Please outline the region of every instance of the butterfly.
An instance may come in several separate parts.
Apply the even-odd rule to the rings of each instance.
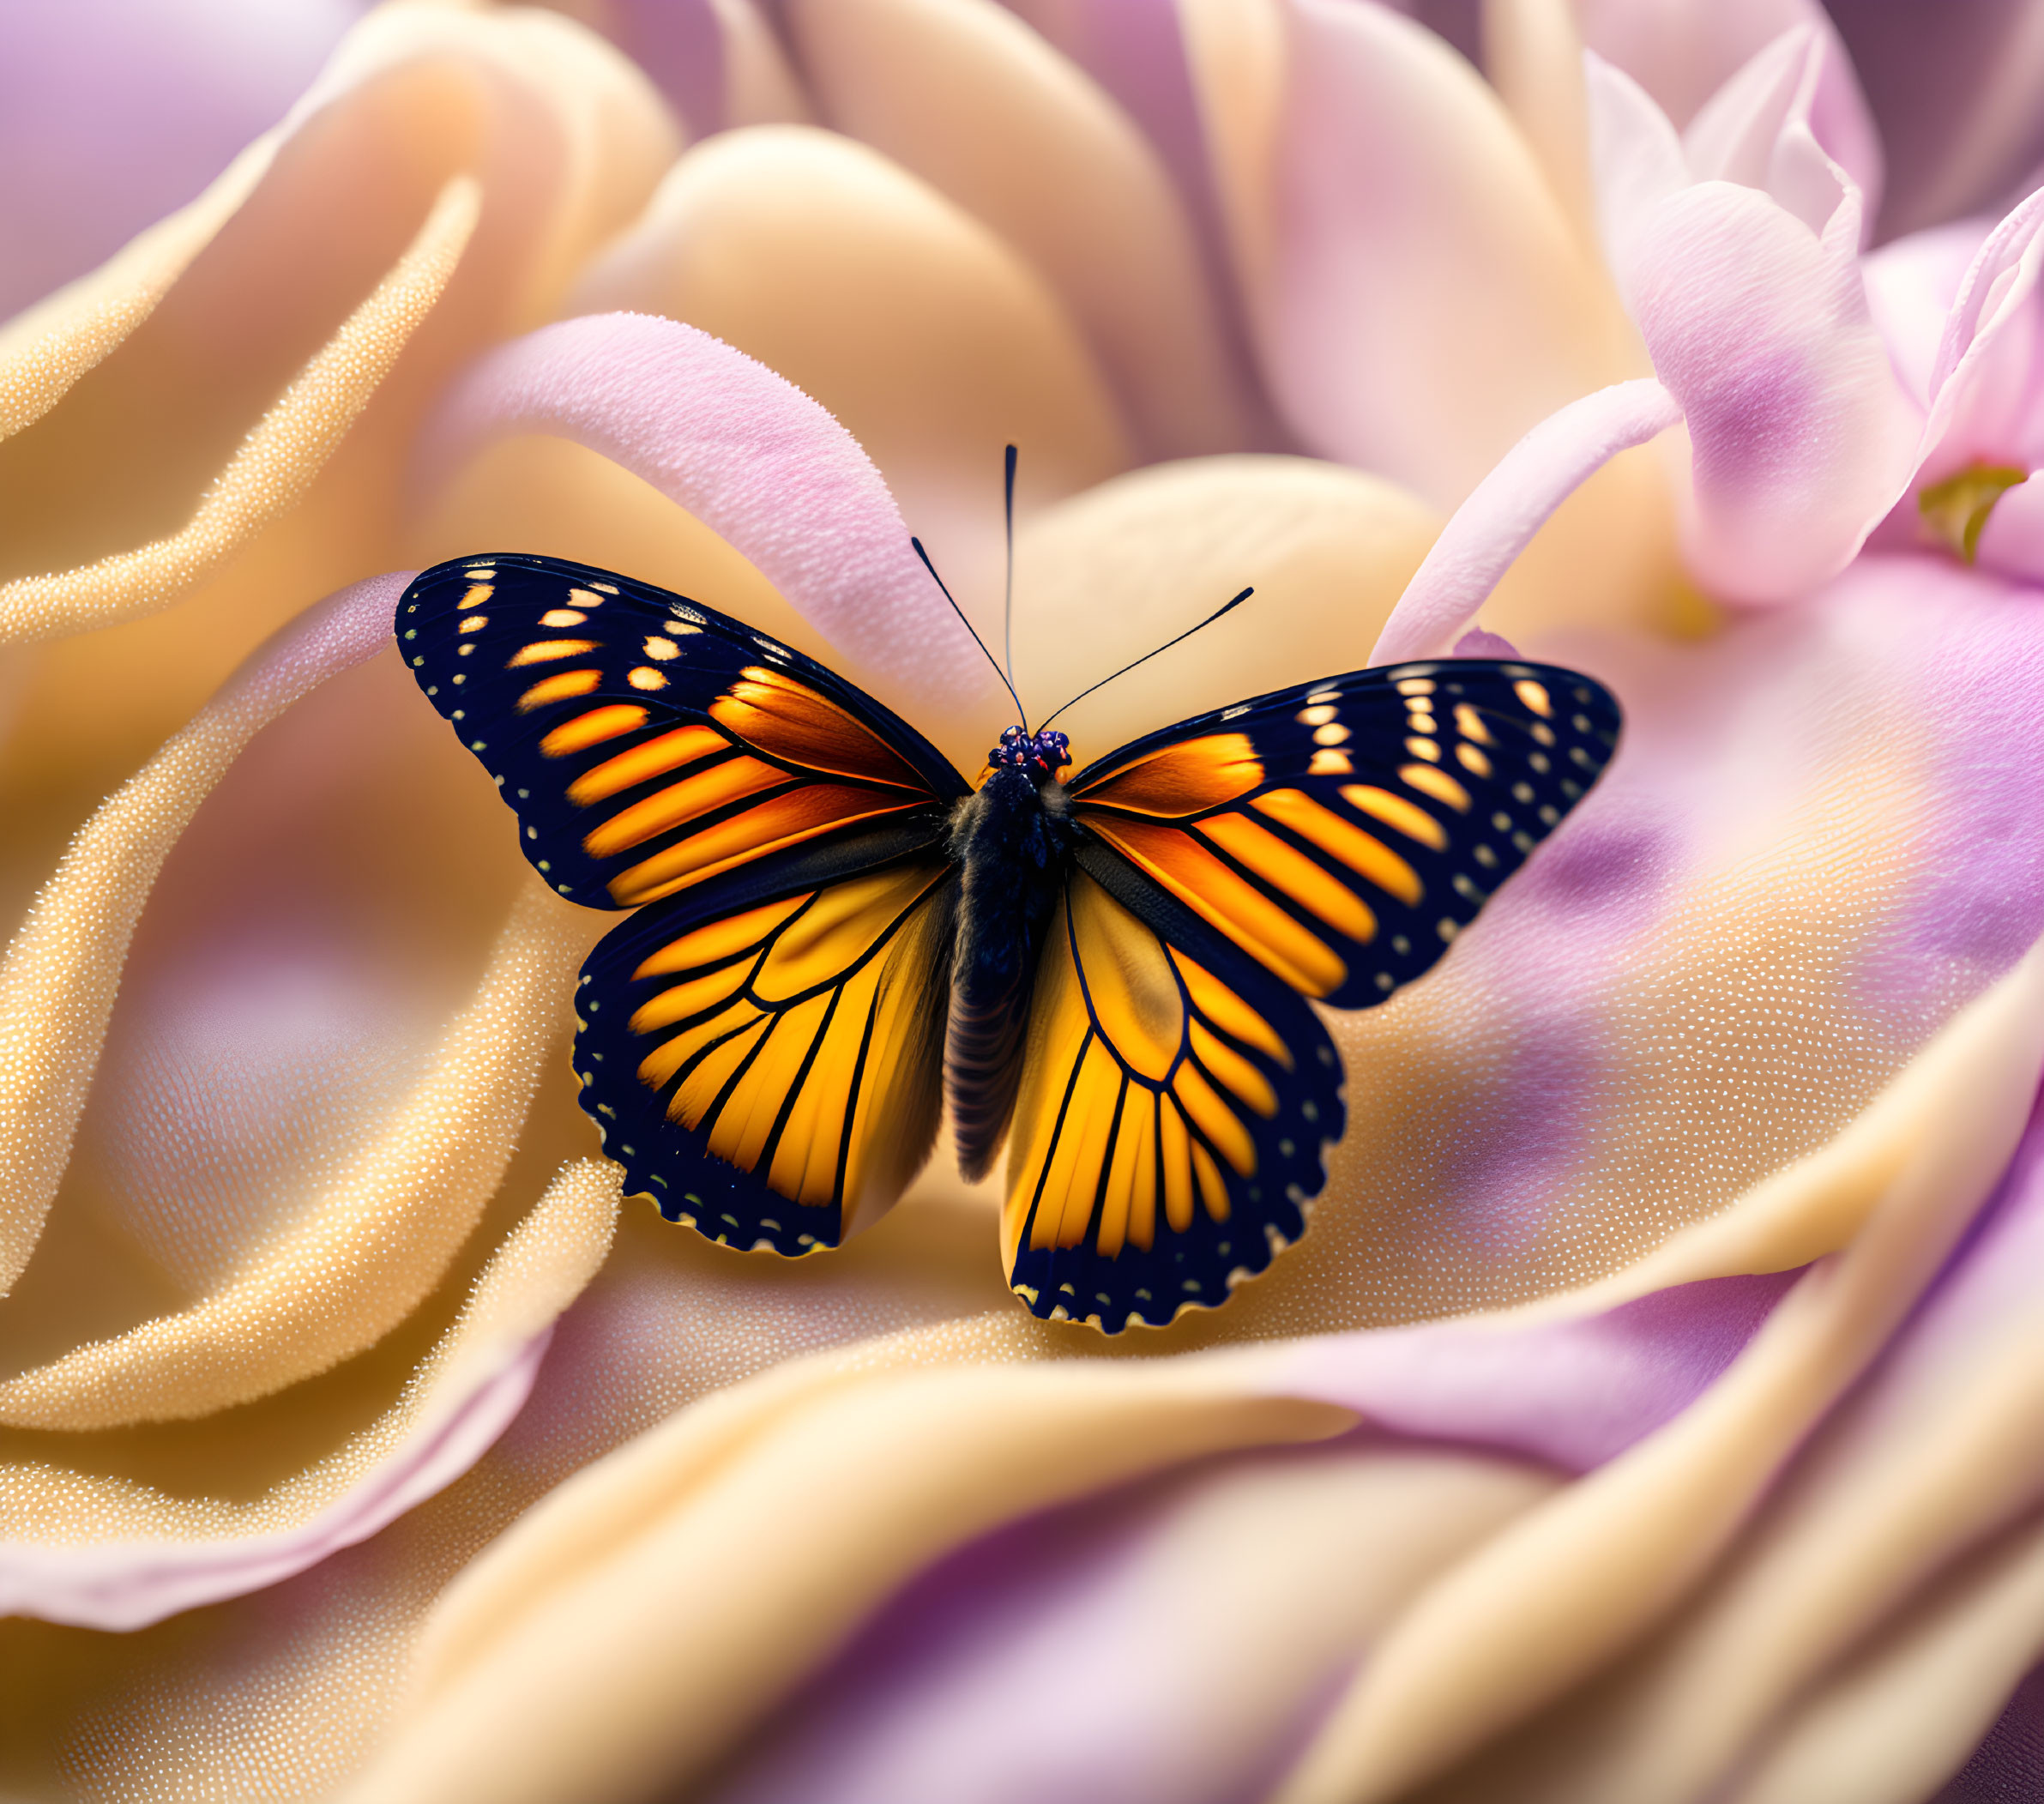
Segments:
[[[1379,1003],[1424,974],[1605,769],[1621,723],[1613,697],[1580,673],[1520,661],[1444,660],[1354,672],[1249,699],[1143,736],[1076,768],[1064,733],[1010,726],[972,784],[911,725],[823,665],[700,603],[623,576],[545,556],[458,558],[421,574],[399,602],[396,640],[421,690],[502,788],[529,861],[562,897],[624,914],[581,968],[574,1063],[582,1100],[631,1193],[724,1245],[797,1257],[835,1246],[886,1212],[930,1155],[947,1106],[962,1173],[977,1180],[1008,1145],[1000,1248],[1010,1285],[1037,1316],[1118,1330],[1217,1304],[1301,1234],[1346,1117],[1341,1059],[1312,1003],[1350,1010]]]

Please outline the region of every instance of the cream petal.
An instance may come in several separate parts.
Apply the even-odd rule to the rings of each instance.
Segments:
[[[464,1473],[502,1433],[527,1398],[558,1317],[600,1266],[613,1232],[618,1200],[616,1169],[601,1161],[569,1166],[490,1257],[453,1320],[414,1367],[390,1407],[293,1474],[249,1499],[220,1497],[223,1473],[191,1497],[87,1471],[67,1474],[49,1460],[15,1459],[0,1464],[0,1612],[103,1629],[131,1630],[190,1608],[274,1584],[374,1534]]]
[[[588,932],[535,880],[511,919],[474,1000],[450,1026],[422,1079],[292,1226],[201,1301],[0,1382],[0,1424],[75,1431],[195,1417],[268,1394],[329,1367],[379,1339],[429,1294],[502,1181],[550,1042],[559,1035]]]
[[[34,1247],[66,1159],[111,1011],[127,947],[159,868],[204,798],[254,733],[327,678],[383,649],[403,576],[358,584],[300,620],[122,791],[106,803],[72,847],[0,962],[0,1020],[6,1023],[0,1084],[0,1276],[11,1288]]]
[[[1119,108],[1080,71],[992,0],[805,0],[787,9],[801,63],[826,124],[867,142],[930,184],[1022,253],[1066,303],[1118,399],[1137,456],[1148,462],[1232,449],[1246,439],[1252,405],[1234,379],[1191,228],[1160,159]]]
[[[382,384],[412,336],[439,300],[478,223],[480,198],[475,183],[462,178],[447,184],[411,245],[382,283],[320,350],[249,434],[205,491],[187,523],[171,535],[58,575],[17,577],[0,586],[0,640],[20,644],[114,624],[166,605],[220,564],[231,552],[298,501]]]
[[[1300,1401],[1246,1398],[1186,1373],[1057,1365],[878,1374],[855,1385],[793,1372],[723,1396],[630,1451],[622,1470],[596,1471],[558,1493],[544,1536],[534,1518],[444,1599],[420,1656],[419,1687],[404,1729],[344,1796],[355,1801],[438,1798],[465,1784],[513,1801],[634,1795],[695,1769],[776,1695],[790,1672],[816,1662],[886,1593],[932,1556],[1016,1515],[1212,1451],[1322,1439],[1348,1424],[1346,1410]],[[594,1635],[608,1651],[603,1665],[564,1671],[558,1651]],[[687,1674],[689,1710],[672,1709],[673,1686]],[[620,1522],[621,1490],[636,1507]],[[603,1543],[585,1539],[600,1521]]]
[[[731,132],[691,150],[677,164],[638,226],[594,265],[575,293],[576,310],[630,309],[664,313],[703,329],[757,358],[827,407],[867,452],[968,612],[984,626],[1001,595],[1003,445],[1022,446],[1017,508],[1026,510],[1085,489],[1125,468],[1131,457],[1114,406],[1077,325],[1048,283],[988,227],[877,153],[829,133],[783,126]]]
[[[1378,627],[1432,541],[1439,520],[1428,507],[1389,483],[1341,467],[1283,456],[1239,456],[1179,462],[1127,474],[1044,511],[1017,532],[1015,632],[1016,682],[1035,717],[1191,627],[1246,585],[1256,588],[1250,602],[1177,649],[1100,691],[1062,717],[1079,761],[1178,720],[1254,694],[1365,665]]]

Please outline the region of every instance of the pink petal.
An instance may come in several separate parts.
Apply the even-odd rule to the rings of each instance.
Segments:
[[[910,534],[882,478],[856,442],[823,409],[763,365],[694,328],[649,316],[616,314],[576,318],[545,328],[485,358],[451,393],[428,431],[427,474],[441,475],[494,439],[529,431],[565,437],[600,452],[659,488],[744,552],[798,610],[862,667],[877,691],[899,709],[933,692],[962,709],[999,693],[995,674],[913,553]]]
[[[437,1418],[425,1421],[342,1499],[299,1527],[286,1532],[203,1542],[82,1543],[75,1546],[0,1543],[0,1614],[18,1614],[105,1631],[132,1631],[186,1610],[274,1584],[371,1536],[466,1473],[503,1433],[526,1402],[552,1335],[549,1325],[519,1346]]]
[[[1891,241],[1865,257],[1861,263],[1870,310],[1889,349],[1890,356],[1915,402],[1927,409],[1932,389],[1933,372],[1950,311],[1991,226],[1987,220],[1975,218],[1935,227]]]
[[[2038,293],[2040,268],[2044,267],[2044,189],[2017,207],[1987,235],[1959,286],[1938,347],[1929,380],[1931,407],[1920,475],[1932,482],[1971,463],[2008,463],[2027,470],[2044,462],[2044,301]]]
[[[1660,383],[1644,377],[1599,390],[1562,408],[1537,425],[1505,455],[1453,516],[1398,602],[1371,655],[1373,664],[1438,655],[1448,647],[1543,523],[1580,484],[1620,451],[1650,439],[1680,419],[1680,408]]]
[[[1749,188],[1714,180],[1671,196],[1639,224],[1622,281],[1659,377],[1681,403],[1692,440],[1693,498],[1685,522],[1687,564],[1706,588],[1728,599],[1759,604],[1797,598],[1842,570],[1907,482],[1916,459],[1917,418],[1894,372],[1866,303],[1849,235],[1832,232],[1822,238],[1767,196]]]
[[[1801,26],[1815,30],[1830,46],[1822,76],[1810,101],[1809,119],[1818,144],[1848,172],[1866,197],[1868,218],[1877,210],[1884,176],[1880,138],[1831,22],[1816,0],[1664,0],[1664,3],[1643,4],[1637,0],[1580,0],[1577,11],[1587,46],[1638,82],[1679,127],[1686,127],[1754,57],[1786,33]]]
[[[1276,258],[1257,327],[1269,383],[1287,419],[1314,451],[1396,480],[1444,510],[1455,506],[1518,437],[1545,415],[1623,371],[1604,278],[1590,264],[1516,129],[1476,75],[1439,40],[1387,9],[1335,0],[1293,0],[1288,6],[1288,75],[1273,173]]]

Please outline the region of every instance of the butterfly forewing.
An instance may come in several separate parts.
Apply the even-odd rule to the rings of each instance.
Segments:
[[[518,814],[526,855],[559,893],[589,907],[635,908],[799,849],[811,853],[856,842],[869,848],[853,864],[931,842],[966,785],[914,730],[819,664],[710,609],[612,573],[543,557],[503,556],[441,565],[418,578],[399,605],[398,642],[423,691],[499,783]]]
[[[1003,1252],[1011,1284],[1038,1316],[1089,1320],[1112,1333],[1136,1321],[1162,1326],[1185,1307],[1218,1305],[1239,1277],[1258,1272],[1304,1228],[1303,1204],[1322,1187],[1323,1143],[1343,1128],[1340,1062],[1324,1028],[1293,990],[1168,900],[1160,905],[1168,924],[1161,934],[1082,872],[1070,880],[1038,974],[1023,1081],[1009,1157]]]
[[[1595,780],[1615,747],[1619,712],[1606,690],[1573,671],[1517,662],[1453,661],[1366,671],[1275,693],[1150,734],[1081,772],[1071,782],[1072,811],[1092,836],[1081,862],[1139,913],[1149,888],[1167,893],[1294,990],[1340,1007],[1369,1006],[1424,974]]]

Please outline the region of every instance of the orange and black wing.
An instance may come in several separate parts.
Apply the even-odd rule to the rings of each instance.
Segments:
[[[1085,829],[1081,862],[1139,913],[1152,891],[1167,894],[1294,991],[1338,1007],[1367,1007],[1424,974],[1599,776],[1615,749],[1621,719],[1616,701],[1595,681],[1565,668],[1473,659],[1371,669],[1268,695],[1146,736],[1082,771],[1070,782],[1071,814]]]
[[[911,727],[825,667],[707,606],[623,576],[554,558],[509,555],[440,564],[413,581],[396,610],[397,643],[422,691],[499,784],[520,819],[526,856],[562,896],[590,907],[628,908],[684,892],[721,875],[799,857],[815,867],[848,871],[941,839],[952,803],[969,791],[956,769]]]
[[[1217,1302],[1305,1228],[1305,1207],[1324,1185],[1323,1147],[1342,1126],[1339,1058],[1307,999],[1350,1009],[1378,1003],[1424,974],[1600,775],[1615,747],[1620,715],[1609,693],[1577,673],[1513,661],[1450,661],[1365,671],[1263,697],[1144,737],[1077,774],[1067,793],[1081,836],[1063,929],[1040,969],[1008,1174],[1004,1249],[1011,1282],[1038,1315],[1092,1318],[1110,1330]]]
[[[648,1194],[664,1214],[728,1245],[796,1256],[837,1244],[885,1212],[929,1155],[940,1122],[942,1059],[956,883],[949,859],[924,851],[850,877],[762,893],[757,884],[726,878],[639,911],[606,937],[582,968],[575,1058],[584,1102],[601,1130],[606,1152],[625,1167],[627,1192]]]
[[[1038,968],[1007,1171],[1002,1253],[1011,1286],[1039,1317],[1088,1320],[1111,1333],[1138,1322],[1163,1326],[1187,1306],[1214,1306],[1305,1229],[1304,1207],[1323,1184],[1323,1143],[1339,1137],[1344,1120],[1340,1060],[1323,1026],[1295,992],[1167,899],[1140,916],[1082,871],[1071,877]]]
[[[421,689],[492,775],[516,814],[525,855],[562,896],[592,907],[638,910],[601,942],[582,968],[576,1059],[583,1102],[626,1172],[626,1186],[719,1240],[793,1254],[834,1244],[884,1210],[926,1156],[938,1125],[956,873],[947,845],[950,812],[968,786],[928,741],[850,683],[713,609],[620,576],[549,558],[509,554],[443,564],[417,578],[398,605],[397,642]]]

